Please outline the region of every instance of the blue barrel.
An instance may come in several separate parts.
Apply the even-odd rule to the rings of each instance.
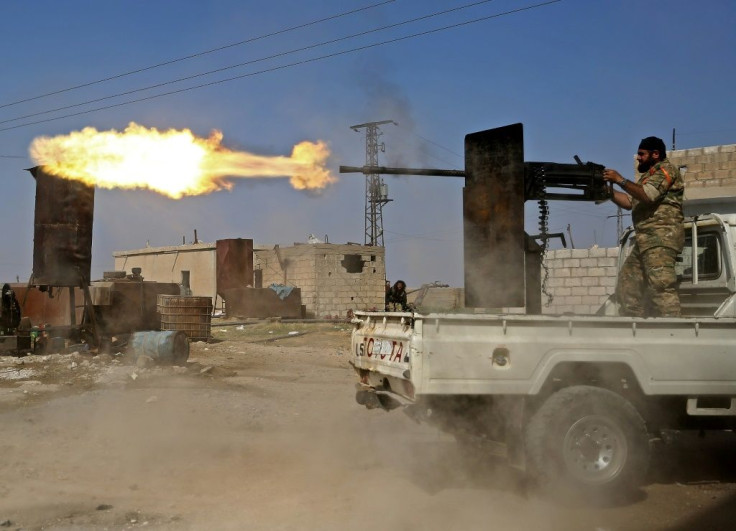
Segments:
[[[186,333],[180,331],[145,331],[131,334],[129,342],[129,350],[131,350],[137,355],[145,355],[151,357],[157,364],[164,365],[170,364],[179,365],[185,364],[189,355],[189,344]]]

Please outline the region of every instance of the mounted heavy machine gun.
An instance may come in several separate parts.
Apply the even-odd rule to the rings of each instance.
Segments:
[[[416,175],[466,178],[463,194],[465,281],[465,307],[488,308],[525,307],[527,313],[541,313],[542,280],[540,273],[548,240],[548,200],[585,201],[601,202],[611,198],[612,189],[603,179],[603,165],[590,162],[584,163],[575,155],[576,163],[524,162],[523,147],[523,125],[520,123],[465,135],[465,171],[457,170],[394,168],[378,166],[340,166],[340,173]],[[540,218],[540,234],[532,238],[524,232],[524,203],[528,200],[539,200]]]

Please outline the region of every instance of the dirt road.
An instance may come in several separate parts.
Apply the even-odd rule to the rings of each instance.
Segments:
[[[528,489],[519,473],[497,460],[464,455],[450,436],[414,422],[400,412],[367,411],[353,402],[355,376],[348,364],[349,332],[348,324],[286,325],[264,323],[246,326],[214,327],[215,342],[193,344],[187,368],[141,368],[109,356],[61,355],[0,358],[0,527],[11,529],[429,529],[556,529],[606,530],[629,529],[732,529],[736,518],[736,465],[730,433],[700,441],[689,438],[658,450],[650,481],[633,503],[619,507],[581,507],[558,505],[541,499]]]

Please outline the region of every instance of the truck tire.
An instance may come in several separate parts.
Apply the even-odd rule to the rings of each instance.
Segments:
[[[576,386],[560,390],[549,397],[529,420],[524,433],[527,472],[543,492],[557,496],[602,500],[619,499],[633,493],[643,482],[650,461],[650,446],[645,422],[634,407],[620,395],[605,389],[587,386]]]

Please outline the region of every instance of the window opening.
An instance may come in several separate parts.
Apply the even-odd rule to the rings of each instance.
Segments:
[[[720,241],[718,234],[710,233],[699,233],[697,240],[697,249],[696,254],[697,258],[698,280],[711,280],[719,278],[721,274],[721,262]],[[677,275],[683,280],[693,281],[693,250],[692,235],[687,235],[685,241],[683,251],[678,257],[675,267]]]
[[[360,255],[352,254],[354,255],[344,255],[343,259],[341,262],[342,267],[344,268],[347,273],[362,273],[364,265],[364,261]]]

